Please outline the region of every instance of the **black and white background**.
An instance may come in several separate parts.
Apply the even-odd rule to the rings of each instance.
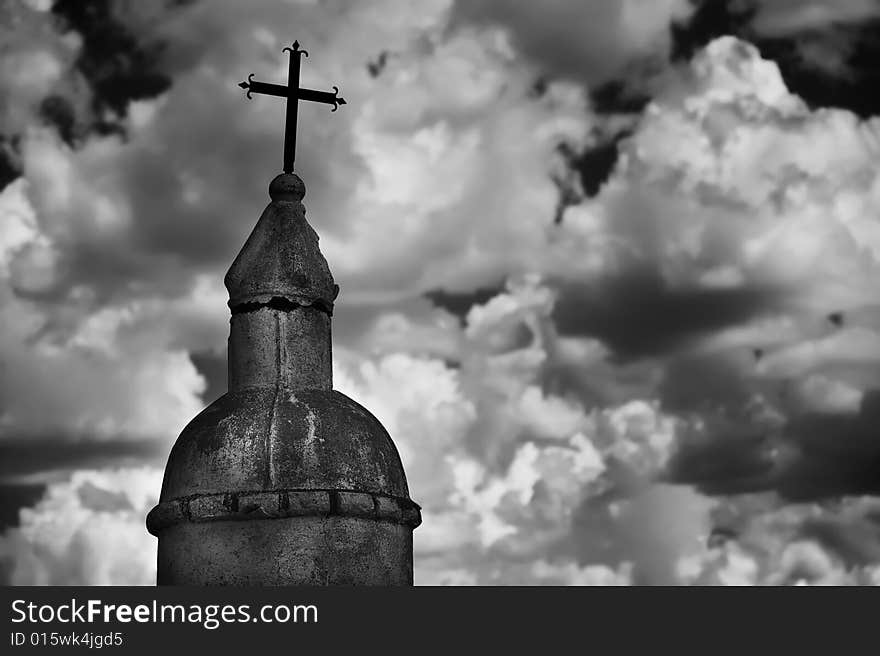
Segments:
[[[9,0],[0,9],[0,575],[11,584],[153,584],[156,541],[144,529],[144,515],[156,501],[166,454],[183,425],[224,390],[228,315],[222,277],[268,200],[266,185],[280,169],[284,103],[260,96],[248,101],[236,84],[253,72],[262,81],[286,81],[286,47],[296,37],[310,53],[301,70],[303,85],[323,89],[338,85],[348,104],[332,115],[325,106],[305,105],[300,110],[297,168],[308,189],[304,204],[341,291],[334,317],[335,387],[372,409],[396,441],[425,523],[415,531],[416,584],[719,584],[723,585],[880,584],[880,124],[880,3],[875,0],[373,0],[139,1]]]

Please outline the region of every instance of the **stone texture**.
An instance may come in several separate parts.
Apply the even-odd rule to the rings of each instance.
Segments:
[[[271,201],[226,276],[232,314],[229,342],[229,391],[203,410],[183,429],[169,456],[159,502],[147,517],[147,528],[158,537],[158,584],[349,585],[412,585],[412,530],[421,523],[420,508],[411,501],[401,460],[388,432],[368,410],[332,388],[331,314],[338,291],[301,202],[306,190],[297,175],[281,174],[270,184]]]
[[[230,295],[229,305],[233,308],[248,303],[266,303],[275,297],[304,305],[317,304],[330,310],[338,292],[327,263],[318,246],[319,237],[305,219],[305,207],[293,196],[275,194],[280,200],[274,200],[267,206],[245,244],[225,276],[225,283]],[[280,174],[270,186],[277,187],[303,185],[295,174]]]
[[[279,382],[284,387],[292,389],[332,389],[332,353],[330,337],[330,315],[312,306],[296,311],[286,311],[260,306],[256,310],[232,315],[228,351],[228,378],[230,390],[252,387],[274,387]]]
[[[399,524],[345,517],[303,517],[257,521],[224,521],[208,523],[182,523],[165,530],[160,541],[158,584],[195,585],[408,585],[412,583],[412,528]]]
[[[166,469],[160,501],[199,495],[238,491],[262,491],[286,489],[359,491],[408,498],[407,483],[399,455],[388,433],[369,411],[336,390],[293,390],[281,388],[250,388],[223,395],[199,414],[183,431],[172,449]]]

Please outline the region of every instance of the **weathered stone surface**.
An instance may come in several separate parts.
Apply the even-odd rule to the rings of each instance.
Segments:
[[[420,508],[407,497],[394,497],[372,493],[328,490],[278,490],[271,492],[244,492],[195,495],[162,502],[151,511],[147,518],[147,527],[153,533],[159,535],[165,528],[186,522],[198,523],[203,522],[249,520],[272,518],[332,516],[361,518],[407,525],[413,529],[421,523]]]
[[[284,489],[360,491],[408,498],[407,482],[398,453],[388,433],[370,412],[340,392],[331,390],[294,390],[278,388],[248,388],[222,396],[200,413],[183,431],[174,446],[168,461],[160,501],[166,501],[194,495],[214,494],[232,491],[270,491]]]
[[[306,190],[297,176],[281,174],[269,186],[272,200],[226,276],[232,314],[229,342],[229,391],[201,412],[183,429],[168,458],[159,504],[147,515],[147,528],[159,538],[158,577],[159,584],[354,585],[412,585],[412,530],[421,523],[420,509],[410,498],[401,459],[387,431],[367,409],[332,388],[331,315],[337,289],[300,202]]]
[[[269,186],[269,194],[272,201],[286,201],[299,202],[303,200],[306,191],[304,183],[298,175],[282,173],[276,176],[271,182]]]
[[[304,305],[316,304],[330,311],[339,289],[334,282],[327,263],[318,246],[318,235],[305,219],[305,209],[299,201],[286,199],[288,195],[282,194],[268,205],[226,275],[225,283],[230,295],[229,306],[233,308],[246,303],[267,303],[276,297]],[[276,186],[292,186],[303,184],[295,174],[281,174],[272,184]]]
[[[330,318],[328,314],[313,307],[298,308],[292,311],[283,311],[261,306],[255,311],[232,315],[228,352],[228,371],[229,389],[234,390],[252,387],[281,386],[292,389],[332,389],[332,359],[330,333]]]
[[[207,523],[184,523],[165,529],[160,540],[158,584],[199,585],[406,585],[412,584],[412,529],[405,525],[346,517],[305,517],[257,521],[226,521]]]

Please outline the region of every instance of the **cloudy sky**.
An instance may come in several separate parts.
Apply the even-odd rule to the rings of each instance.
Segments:
[[[334,317],[334,385],[375,412],[397,444],[425,523],[415,531],[416,584],[733,585],[880,584],[880,166],[880,101],[870,93],[880,82],[880,2],[873,0],[427,0],[87,1],[11,0],[0,7],[0,515],[0,578],[15,584],[152,584],[155,574],[155,539],[144,529],[144,515],[156,500],[169,447],[188,420],[224,391],[228,320],[223,275],[264,207],[268,182],[280,170],[284,103],[264,96],[248,101],[236,84],[253,72],[259,80],[284,81],[288,59],[280,50],[297,38],[310,53],[301,77],[312,89],[339,86],[349,104],[332,114],[323,105],[301,107],[297,167],[307,186],[307,211],[341,291]]]

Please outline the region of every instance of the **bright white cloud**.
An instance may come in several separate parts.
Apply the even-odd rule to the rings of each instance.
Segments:
[[[9,572],[9,584],[17,585],[155,585],[156,542],[144,529],[145,514],[156,502],[163,472],[153,468],[129,468],[103,471],[83,470],[75,472],[69,480],[51,483],[43,497],[34,507],[22,509],[20,526],[8,529],[0,538],[0,562]]]

